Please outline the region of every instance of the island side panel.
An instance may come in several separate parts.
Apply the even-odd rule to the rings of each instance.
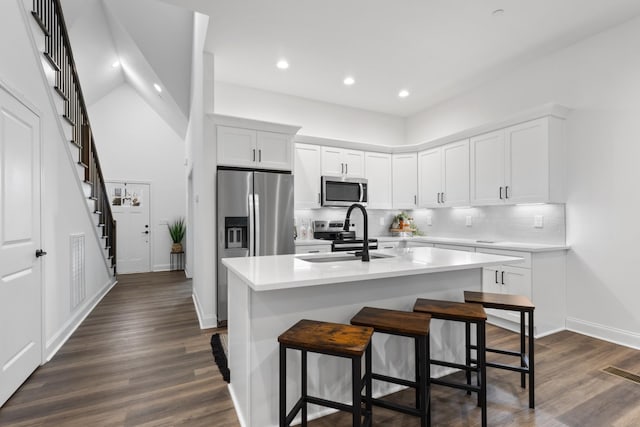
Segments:
[[[250,361],[249,357],[250,349],[250,306],[251,290],[236,274],[229,270],[228,275],[228,346],[229,356],[228,365],[230,372],[230,380],[229,389],[240,423],[243,427],[251,425],[250,396]]]
[[[231,339],[245,341],[230,349],[232,362],[231,375],[233,386],[237,379],[243,382],[242,389],[248,388],[250,394],[247,401],[248,408],[244,414],[249,426],[276,426],[278,422],[278,349],[277,336],[302,318],[325,321],[347,323],[364,305],[410,311],[417,297],[459,301],[463,301],[463,290],[480,290],[482,273],[480,268],[475,269],[314,286],[284,290],[257,292],[249,291],[248,299],[229,300],[233,307],[230,311],[229,334],[242,333],[244,337]],[[346,403],[350,402],[350,365],[347,360],[326,356],[310,356],[308,366],[309,394]],[[374,369],[408,379],[413,378],[413,342],[409,339],[376,334],[374,341]],[[464,362],[464,329],[461,324],[433,320],[431,341],[433,357]],[[297,352],[290,351],[288,355],[288,406],[292,406],[299,395],[300,386],[299,379],[300,366]],[[374,387],[374,395],[380,396],[396,391],[398,387],[377,382]],[[308,415],[312,418],[326,414],[332,410],[310,406]],[[245,350],[249,347],[248,364],[238,378],[233,367],[238,371],[246,360]],[[248,311],[235,305],[241,300],[250,303]],[[235,279],[231,287],[248,288],[245,284]],[[432,367],[436,376],[446,374],[443,368]],[[230,325],[241,325],[248,324],[248,328],[235,328]]]

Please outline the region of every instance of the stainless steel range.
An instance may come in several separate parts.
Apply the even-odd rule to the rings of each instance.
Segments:
[[[362,251],[363,247],[363,239],[356,239],[356,235],[355,230],[344,231],[344,220],[336,220],[322,221],[316,220],[314,223],[314,239],[331,240],[332,242],[332,252],[347,251]],[[377,239],[369,239],[369,249],[373,250],[378,248]]]

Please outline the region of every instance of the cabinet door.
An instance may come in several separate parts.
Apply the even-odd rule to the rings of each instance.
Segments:
[[[508,186],[506,196],[508,203],[526,203],[545,202],[549,200],[549,141],[548,118],[543,118],[505,129],[506,149],[506,181],[504,185]]]
[[[439,148],[429,150],[418,153],[418,171],[419,207],[437,207],[441,206],[439,194],[442,192],[442,177],[441,164],[442,166],[441,156],[442,150]]]
[[[365,175],[368,180],[368,209],[392,209],[392,160],[390,154],[380,153],[368,153],[365,153]]]
[[[217,126],[217,160],[218,164],[223,165],[245,167],[255,167],[257,156],[256,147],[256,131],[252,130],[221,126]]]
[[[331,252],[331,245],[296,245],[295,252],[297,254],[320,253],[324,253]]]
[[[344,170],[343,149],[331,147],[321,147],[321,161],[322,175],[335,176],[341,176],[344,174]]]
[[[471,203],[474,205],[484,205],[501,204],[505,202],[501,197],[500,190],[502,187],[502,197],[504,197],[505,157],[504,130],[498,131],[478,136],[470,139],[470,151],[471,157],[470,161],[471,177]]]
[[[320,208],[320,201],[321,151],[319,146],[303,144],[295,144],[294,184],[294,191],[295,209]]]
[[[378,241],[378,248],[381,249],[392,249],[397,248],[400,244],[400,242],[396,241],[390,241],[386,242],[382,241]]]
[[[493,266],[489,267],[483,267],[482,291],[490,293],[502,293],[501,276],[501,270],[499,266]]]
[[[393,166],[393,209],[412,209],[417,207],[417,153],[411,153],[409,154],[395,154],[392,156]]]
[[[257,156],[257,167],[265,169],[292,170],[292,149],[291,136],[280,133],[257,131],[257,142],[256,146],[258,151]]]
[[[531,299],[532,293],[532,277],[530,269],[507,266],[501,266],[504,277],[503,293],[514,295],[522,295]],[[519,313],[507,311],[503,311],[503,317],[514,322],[519,322],[520,320]]]
[[[345,170],[345,175],[351,177],[356,177],[361,178],[365,176],[365,160],[363,151],[353,150],[344,150],[343,159]]]
[[[469,161],[469,140],[465,140],[458,142],[446,145],[442,147],[442,189],[444,206],[468,206],[470,203]]]

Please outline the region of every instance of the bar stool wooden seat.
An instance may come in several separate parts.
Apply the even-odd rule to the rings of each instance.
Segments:
[[[521,387],[526,389],[526,375],[529,375],[529,408],[535,408],[534,337],[534,319],[533,314],[535,307],[528,297],[524,296],[482,292],[464,291],[464,298],[466,302],[482,304],[481,305],[486,308],[515,311],[520,312],[520,352],[486,347],[484,352],[489,352],[513,356],[520,358],[520,366],[516,366],[498,363],[486,362],[486,366],[518,372],[521,374]],[[525,344],[526,340],[525,312],[528,316],[528,352]],[[470,358],[470,351],[478,348],[471,345],[468,338],[467,343],[467,358]],[[470,382],[470,376],[466,379]],[[469,336],[469,330],[466,335]]]
[[[481,304],[424,299],[418,298],[414,306],[414,311],[430,314],[432,319],[437,319],[462,322],[469,328],[471,324],[476,324],[478,356],[474,364],[468,358],[465,364],[456,363],[445,361],[430,359],[430,364],[459,369],[465,371],[468,377],[472,371],[477,373],[477,385],[473,385],[469,382],[462,383],[430,377],[430,384],[446,386],[477,393],[478,399],[478,405],[481,409],[481,423],[483,427],[487,425],[486,379],[485,352],[485,331],[487,315]]]
[[[280,368],[279,379],[280,394],[279,399],[280,427],[289,426],[298,412],[302,411],[302,425],[307,426],[307,407],[308,403],[314,404],[352,413],[353,419],[352,426],[371,426],[371,339],[374,330],[370,327],[358,326],[308,320],[301,320],[278,337],[280,350],[279,361]],[[311,352],[352,359],[352,406],[308,395],[307,390],[307,352]],[[301,395],[291,411],[287,413],[286,402],[286,349],[301,350]],[[363,354],[365,354],[365,375],[362,379],[361,362]],[[366,387],[364,415],[362,409],[362,389]]]
[[[425,313],[409,312],[369,307],[363,307],[351,320],[351,324],[356,325],[373,327],[375,332],[398,336],[402,336],[414,339],[415,345],[415,380],[411,381],[371,372],[372,379],[406,386],[414,389],[416,398],[415,407],[400,404],[381,399],[372,398],[373,405],[415,416],[420,418],[422,427],[430,426],[429,406],[430,401],[429,384],[430,368],[428,356],[429,352],[429,330],[431,316]]]

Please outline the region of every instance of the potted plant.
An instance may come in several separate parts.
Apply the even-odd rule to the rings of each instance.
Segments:
[[[407,213],[403,211],[402,211],[394,217],[393,224],[393,228],[401,230],[405,228],[407,226],[404,224],[409,224],[409,219],[410,219]]]
[[[183,251],[182,242],[186,232],[186,227],[185,220],[182,216],[171,223],[167,224],[170,235],[173,242],[172,248],[172,252],[174,253]]]

